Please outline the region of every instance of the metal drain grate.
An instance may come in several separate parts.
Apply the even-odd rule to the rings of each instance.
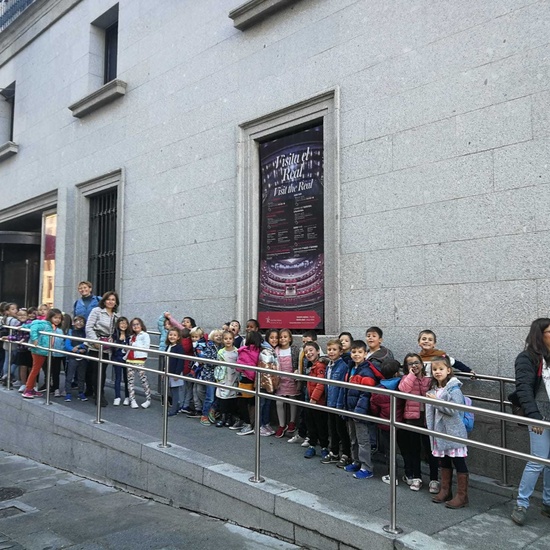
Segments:
[[[0,487],[0,502],[2,501],[11,500],[18,497],[22,496],[25,492],[21,489],[16,487]]]

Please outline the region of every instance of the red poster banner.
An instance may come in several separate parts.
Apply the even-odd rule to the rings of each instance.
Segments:
[[[323,142],[323,125],[314,127],[261,143],[260,148],[261,192],[260,271],[259,277],[258,316],[261,328],[324,329],[324,295]]]

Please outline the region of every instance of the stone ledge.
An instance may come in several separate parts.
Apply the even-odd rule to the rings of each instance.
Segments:
[[[116,99],[125,95],[127,86],[127,83],[118,79],[116,79],[109,82],[100,88],[69,106],[70,111],[71,110],[74,117],[81,118],[93,112]]]
[[[265,19],[274,13],[299,0],[249,0],[249,1],[234,9],[229,13],[229,17],[233,20],[234,26],[238,29],[242,31]]]
[[[18,153],[18,145],[12,141],[8,141],[1,145],[0,146],[0,162]]]

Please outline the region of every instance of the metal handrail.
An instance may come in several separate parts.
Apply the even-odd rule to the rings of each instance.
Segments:
[[[390,524],[383,528],[388,532],[396,535],[402,531],[396,524],[397,511],[396,488],[396,429],[403,429],[426,435],[437,435],[437,437],[499,454],[505,457],[509,456],[550,466],[550,459],[543,459],[536,456],[474,440],[452,436],[424,428],[397,421],[397,399],[410,400],[426,404],[435,404],[433,399],[378,387],[365,386],[340,381],[323,379],[295,373],[284,373],[284,376],[295,380],[308,381],[351,389],[359,389],[363,391],[367,388],[370,393],[383,394],[390,396],[390,420],[311,403],[300,402],[300,406],[389,426],[390,432]],[[296,400],[289,398],[260,392],[260,373],[274,374],[272,370],[254,366],[246,366],[246,370],[252,370],[256,372],[254,391],[240,388],[238,392],[254,396],[256,408],[255,453],[254,475],[250,478],[250,482],[263,482],[260,472],[260,440],[259,421],[260,397],[292,404],[296,404]],[[445,402],[445,407],[462,411],[467,411],[499,420],[504,425],[510,422],[550,429],[550,422],[535,420],[502,412],[449,402]],[[69,339],[95,345],[99,350],[98,358],[88,356],[88,360],[96,361],[98,365],[98,382],[100,381],[103,350],[105,344],[101,341],[42,331],[39,333],[50,338],[48,349],[28,343],[29,347],[37,347],[48,352],[48,380],[50,376],[50,364],[52,352],[60,353],[64,355],[82,357],[82,355],[53,348],[53,338]],[[160,374],[164,379],[163,433],[161,447],[168,447],[167,418],[167,382],[168,377],[190,381],[208,386],[235,389],[235,387],[215,382],[200,380],[188,376],[169,373],[167,364],[165,370],[161,371],[142,366],[138,370]],[[107,343],[110,348],[130,349],[160,356],[181,358],[188,360],[234,368],[243,368],[243,365],[211,359],[202,359],[195,356],[185,355],[113,343]],[[99,382],[96,391],[97,403],[95,424],[102,423],[100,402],[101,398],[101,385]],[[109,361],[109,363],[127,368],[133,368],[128,364]],[[505,380],[487,376],[500,382],[501,387],[511,379]],[[46,404],[51,404],[48,391],[46,395]],[[8,327],[12,330],[26,330],[21,327]],[[480,380],[483,375],[476,375]]]

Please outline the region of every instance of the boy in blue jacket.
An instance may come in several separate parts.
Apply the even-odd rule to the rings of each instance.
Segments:
[[[345,420],[339,413],[335,412],[328,415],[328,421],[330,448],[329,454],[320,461],[324,464],[335,464],[342,469],[349,464],[350,448],[350,443]],[[339,339],[330,339],[327,344],[327,356],[329,360],[326,371],[326,378],[333,380],[344,381],[347,371],[347,365],[341,357],[342,353],[342,345]],[[344,409],[344,396],[345,390],[343,387],[327,385],[326,391],[327,401],[327,406],[337,409]]]
[[[344,470],[348,472],[353,472],[356,479],[367,479],[374,476],[371,455],[370,428],[368,422],[356,419],[348,418],[347,423],[351,446],[352,463],[347,465]],[[366,359],[367,353],[367,345],[363,340],[352,341],[351,352],[352,363],[348,369],[346,381],[363,386],[376,386],[383,377],[379,370],[372,363]],[[347,389],[345,393],[345,409],[359,414],[369,414],[369,408],[370,392],[358,389]]]

